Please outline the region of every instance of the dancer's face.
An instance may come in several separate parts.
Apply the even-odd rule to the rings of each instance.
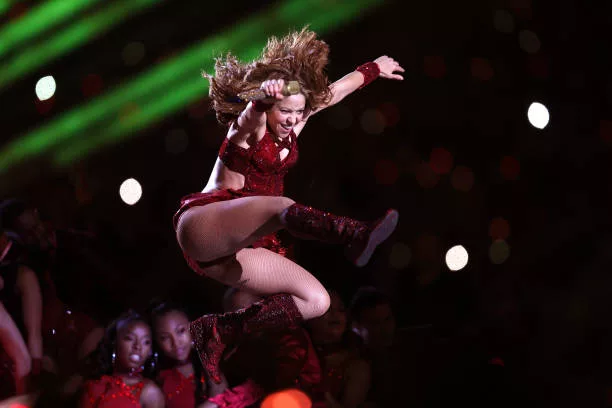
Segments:
[[[359,322],[353,322],[354,328],[360,335],[367,346],[373,349],[380,349],[388,347],[393,343],[395,332],[395,318],[392,310],[389,304],[383,303],[369,309],[363,310]]]
[[[115,349],[116,355],[116,366],[121,370],[137,369],[143,366],[145,362],[152,354],[152,345],[151,332],[149,327],[146,323],[139,321],[135,321],[118,330]]]
[[[188,360],[192,347],[192,339],[189,328],[189,321],[187,316],[183,313],[179,311],[171,311],[156,319],[155,325],[155,335],[158,346],[164,354],[167,357],[178,362],[183,362]]]
[[[270,130],[272,132],[278,137],[283,138],[287,137],[293,128],[296,125],[303,120],[306,100],[303,94],[298,94],[294,95],[288,96],[283,99],[276,102],[272,109],[269,110],[267,114],[267,123]]]
[[[52,232],[41,220],[37,210],[33,209],[27,209],[16,219],[15,231],[26,246],[32,248],[42,251],[47,251],[53,246],[52,239]]]
[[[324,315],[318,318],[310,320],[309,323],[314,341],[319,344],[327,344],[340,342],[347,326],[347,318],[344,304],[338,294],[334,292],[330,292],[330,307]]]

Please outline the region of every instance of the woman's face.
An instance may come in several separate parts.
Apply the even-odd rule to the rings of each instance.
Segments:
[[[119,330],[117,334],[116,346],[115,350],[116,354],[116,364],[119,368],[124,370],[137,369],[143,366],[145,362],[152,354],[152,343],[150,327],[144,322],[140,321],[136,321],[128,324]]]
[[[347,318],[344,304],[338,294],[334,292],[330,292],[330,298],[331,302],[330,307],[324,315],[318,318],[309,321],[313,339],[317,343],[324,344],[340,342],[347,326]]]
[[[306,100],[303,94],[296,94],[294,95],[288,96],[276,102],[272,108],[267,112],[267,123],[270,130],[273,133],[278,137],[283,138],[287,137],[293,128],[296,125],[303,120],[305,108]]]
[[[159,347],[166,357],[179,362],[186,361],[189,357],[192,347],[192,338],[189,329],[189,321],[186,315],[179,311],[171,311],[156,319],[155,326],[156,340]]]

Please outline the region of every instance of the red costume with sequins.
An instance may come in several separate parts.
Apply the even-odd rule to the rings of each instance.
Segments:
[[[309,335],[302,327],[294,328],[265,333],[257,333],[248,337],[238,345],[236,352],[228,356],[223,366],[229,381],[241,381],[245,375],[264,388],[267,393],[289,388],[298,388],[305,392],[309,393],[318,388],[322,380],[322,375],[320,362]]]
[[[206,193],[193,194],[184,198],[174,218],[175,229],[181,215],[189,208],[246,196],[282,196],[284,189],[284,177],[289,169],[297,160],[296,134],[292,131],[287,138],[275,140],[267,128],[262,140],[247,150],[225,139],[219,153],[220,158],[227,168],[245,176],[245,186],[239,190],[222,190]],[[221,315],[206,315],[192,322],[190,328],[196,350],[204,367],[215,382],[220,382],[221,378],[218,366],[226,346],[233,343],[244,334],[275,328],[293,326],[303,317],[290,294],[276,294],[256,303],[246,309]],[[367,223],[345,217],[339,216],[294,202],[279,214],[285,229],[293,235],[305,239],[312,239],[330,243],[346,245],[348,258],[357,266],[364,266],[369,260],[375,248],[391,234],[397,224],[398,216],[396,210],[389,210],[385,216],[373,223]],[[286,251],[274,233],[256,241],[252,247],[264,247],[285,256]],[[234,254],[203,263],[197,261],[184,253],[187,263],[198,273],[204,275],[207,265],[222,263]],[[364,82],[375,72],[374,66],[363,68]],[[287,157],[281,161],[280,150],[289,149]],[[260,111],[270,108],[255,105],[251,108]]]
[[[182,374],[179,370],[173,368],[169,369],[161,370],[159,374],[159,382],[166,399],[166,407],[169,408],[195,407],[195,384],[196,386],[195,378],[193,374],[187,377]],[[200,387],[205,382],[205,378],[200,378]]]
[[[298,158],[297,138],[293,130],[289,136],[289,140],[277,146],[270,132],[266,130],[263,138],[256,144],[248,149],[243,148],[226,138],[222,144],[218,156],[227,168],[245,176],[244,186],[241,190],[226,189],[203,193],[190,194],[182,199],[180,208],[174,217],[174,223],[175,229],[181,215],[188,209],[197,206],[201,206],[211,203],[249,196],[281,196],[284,192],[284,178],[290,168],[294,166]],[[283,256],[287,255],[287,247],[283,246],[276,233],[261,238],[251,246],[255,248],[264,247]],[[184,254],[189,266],[199,274],[205,274],[202,269],[195,260]],[[287,157],[281,161],[280,151],[286,147],[289,151]],[[224,257],[207,263],[212,264],[222,261],[228,257]]]
[[[133,385],[129,385],[125,384],[122,378],[115,376],[108,376],[104,375],[100,379],[88,381],[84,386],[84,390],[79,407],[82,408],[141,408],[140,395],[145,384],[141,381]]]

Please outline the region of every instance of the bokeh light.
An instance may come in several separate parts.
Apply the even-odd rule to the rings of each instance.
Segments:
[[[145,52],[145,47],[143,43],[139,42],[129,42],[124,48],[122,52],[122,57],[125,64],[129,66],[133,66],[137,64],[144,58]]]
[[[536,33],[529,30],[522,30],[519,34],[519,44],[522,50],[530,54],[536,54],[540,49],[541,43]]]
[[[489,230],[489,234],[491,238],[496,239],[507,239],[510,234],[510,226],[509,222],[505,219],[501,217],[497,217],[492,220],[490,224]]]
[[[520,174],[520,164],[519,160],[514,157],[510,156],[504,156],[500,162],[500,171],[504,179],[513,181],[518,179]]]
[[[542,104],[538,102],[533,102],[528,109],[528,119],[531,125],[539,129],[544,129],[548,125],[550,117],[548,109]]]
[[[474,184],[474,175],[471,169],[467,167],[463,166],[457,166],[453,171],[450,178],[451,184],[457,191],[467,192],[471,190]]]
[[[364,132],[368,134],[375,135],[381,134],[384,130],[385,126],[385,119],[383,115],[377,110],[373,109],[368,109],[362,114],[361,119],[361,125]]]
[[[35,86],[35,91],[37,98],[41,101],[45,101],[51,98],[55,94],[56,88],[56,84],[55,79],[51,76],[46,76],[39,79]]]
[[[439,180],[439,175],[434,172],[429,164],[430,163],[422,162],[416,166],[415,173],[416,179],[419,185],[424,188],[432,188],[436,186]]]
[[[497,31],[504,33],[513,33],[515,26],[514,22],[514,18],[511,13],[505,10],[497,10],[494,14],[494,26]]]
[[[312,408],[312,403],[309,397],[302,391],[295,389],[290,389],[272,393],[266,397],[261,404],[261,408]]]
[[[387,102],[380,105],[378,109],[382,114],[385,120],[386,126],[391,127],[395,126],[399,122],[400,118],[400,112],[396,104],[391,102]],[[341,106],[343,105],[338,105]]]
[[[404,243],[398,242],[393,245],[389,258],[389,263],[392,268],[397,269],[402,269],[407,267],[410,263],[412,256],[412,252],[409,246]]]
[[[433,148],[430,157],[430,164],[431,168],[435,173],[440,175],[449,173],[452,169],[453,165],[453,157],[451,153],[447,150],[443,148]]]
[[[510,248],[506,241],[502,239],[498,239],[493,242],[490,247],[489,252],[489,257],[492,263],[498,265],[503,263],[509,258],[510,254]]]
[[[482,81],[487,81],[493,78],[494,74],[494,71],[492,66],[488,59],[482,58],[472,58],[470,66],[471,73],[473,77]]]
[[[129,178],[122,183],[120,187],[119,192],[121,198],[123,202],[129,205],[133,205],[137,203],[141,199],[142,195],[142,188],[139,182],[133,178]]]
[[[377,183],[384,185],[391,185],[395,184],[399,176],[399,169],[396,163],[390,160],[381,159],[383,160],[378,160],[375,166],[374,171]]]
[[[447,267],[452,271],[458,271],[464,268],[468,264],[469,256],[467,250],[461,245],[456,245],[449,249],[446,254],[445,259]]]

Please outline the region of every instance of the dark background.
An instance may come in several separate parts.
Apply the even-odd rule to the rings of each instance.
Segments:
[[[361,219],[373,219],[392,206],[402,214],[398,230],[367,267],[357,270],[345,261],[339,248],[310,242],[297,242],[297,260],[326,284],[340,289],[346,299],[361,285],[377,285],[394,299],[400,325],[453,345],[454,357],[442,370],[440,387],[453,390],[470,382],[465,355],[485,359],[503,357],[509,380],[499,399],[515,393],[555,406],[606,405],[612,354],[609,311],[612,305],[610,190],[612,127],[610,120],[610,36],[611,2],[569,0],[549,1],[527,0],[388,1],[322,37],[331,47],[329,75],[332,80],[381,55],[391,55],[407,69],[403,83],[381,79],[310,121],[300,140],[300,161],[286,181],[286,194],[303,203]],[[56,168],[43,158],[13,168],[3,175],[4,196],[20,196],[37,205],[45,217],[62,227],[86,229],[96,233],[109,247],[121,271],[108,278],[109,286],[123,284],[131,294],[120,307],[141,307],[154,297],[172,296],[201,311],[219,309],[221,286],[197,276],[184,263],[174,237],[171,220],[181,196],[204,188],[224,134],[202,94],[201,100],[125,141],[100,150],[67,168]],[[101,37],[44,67],[62,84],[48,113],[40,113],[32,91],[39,71],[2,90],[2,144],[88,100],[81,90],[81,80],[93,71],[102,77],[104,92],[169,55],[274,2],[235,1],[209,6],[198,0],[167,1],[129,19]],[[117,192],[121,181],[135,176],[143,186],[143,199],[132,207],[122,203]],[[445,251],[460,243],[471,256],[466,269],[452,273],[444,264]],[[528,124],[526,111],[532,101],[544,103],[550,111],[551,123],[541,131]],[[120,54],[125,44],[136,40],[145,44],[145,57],[136,66],[125,66]],[[166,136],[184,130],[189,142],[187,150],[176,155],[165,151]],[[500,265],[490,261],[489,246],[502,237],[510,248],[510,257]],[[523,50],[519,40],[522,29],[536,33],[542,45],[534,54]],[[504,33],[495,27],[500,10],[512,16],[513,28]],[[37,3],[25,1],[3,18],[5,22]],[[460,182],[472,173],[473,185]]]

